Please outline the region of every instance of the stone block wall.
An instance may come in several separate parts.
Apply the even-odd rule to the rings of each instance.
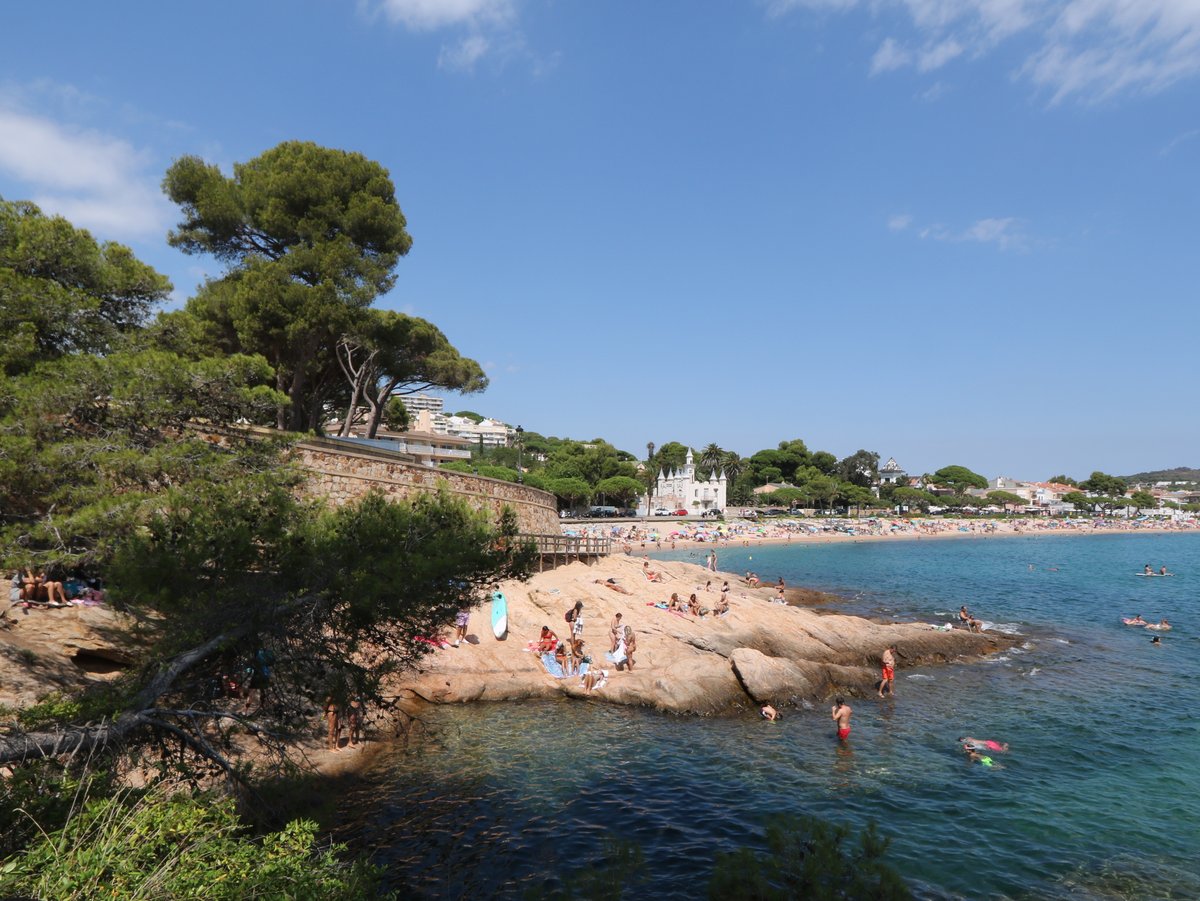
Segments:
[[[302,441],[293,448],[293,456],[309,474],[307,489],[312,495],[325,498],[334,506],[342,505],[376,489],[392,499],[407,498],[416,493],[435,491],[440,483],[452,494],[464,499],[473,509],[485,511],[495,519],[506,504],[515,511],[522,534],[560,534],[560,526],[555,497],[548,492],[501,480],[433,468],[405,461],[384,451],[335,448],[319,441]]]

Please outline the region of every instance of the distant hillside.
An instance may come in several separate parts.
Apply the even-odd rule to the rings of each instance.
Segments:
[[[1129,483],[1141,482],[1150,483],[1164,481],[1200,482],[1200,469],[1185,467],[1178,467],[1172,469],[1146,472],[1120,477]]]

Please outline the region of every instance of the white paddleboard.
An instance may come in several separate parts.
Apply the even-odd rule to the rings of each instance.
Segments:
[[[508,628],[507,602],[505,596],[502,592],[497,591],[492,593],[492,627],[494,635],[498,640],[502,640],[506,635]]]

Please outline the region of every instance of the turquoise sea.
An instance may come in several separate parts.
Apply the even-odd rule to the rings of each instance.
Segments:
[[[703,898],[715,851],[760,843],[764,818],[770,811],[811,814],[860,827],[873,820],[892,841],[889,858],[923,897],[985,899],[1200,899],[1200,534],[1025,537],[722,549],[719,567],[841,593],[846,611],[907,620],[946,622],[964,602],[981,618],[1021,633],[1020,647],[987,661],[921,669],[899,668],[895,702],[854,698],[854,733],[846,747],[835,741],[826,706],[790,711],[775,725],[754,717],[684,718],[578,701],[437,708],[429,717],[435,740],[417,750],[390,753],[343,802],[344,836],[387,868],[390,884],[420,898],[536,897],[610,865],[606,841],[614,837],[639,845],[647,858],[641,880],[627,898]],[[971,764],[957,749],[955,738],[966,734],[1010,743],[1000,769]],[[1120,617],[1137,614],[1174,624],[1157,648],[1146,631],[1121,625]],[[1145,563],[1175,571],[1172,578],[1137,578]],[[690,560],[684,550],[661,557]]]

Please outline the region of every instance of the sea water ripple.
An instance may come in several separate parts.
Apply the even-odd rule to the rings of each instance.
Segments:
[[[895,702],[855,699],[854,733],[845,747],[834,740],[825,707],[790,711],[775,725],[751,717],[684,718],[594,703],[542,702],[439,708],[429,714],[435,740],[418,750],[392,754],[343,800],[344,835],[387,868],[389,884],[425,898],[540,896],[613,865],[613,839],[641,848],[647,862],[635,893],[648,898],[702,897],[715,852],[762,843],[764,819],[771,812],[810,814],[859,827],[873,821],[893,841],[889,857],[925,898],[1098,899],[1200,898],[1196,846],[1200,832],[1200,728],[1196,719],[1200,625],[1200,538],[1193,535],[1107,535],[817,546],[784,546],[721,550],[720,566],[850,596],[846,612],[924,621],[966,602],[977,615],[1016,626],[1027,639],[1019,654],[959,666],[904,670]],[[965,733],[1011,743],[1000,769],[969,764],[954,741]],[[1145,630],[1121,626],[1120,616],[1137,614],[1174,623],[1157,649]],[[1175,579],[1131,578],[1148,561],[1177,571]]]

